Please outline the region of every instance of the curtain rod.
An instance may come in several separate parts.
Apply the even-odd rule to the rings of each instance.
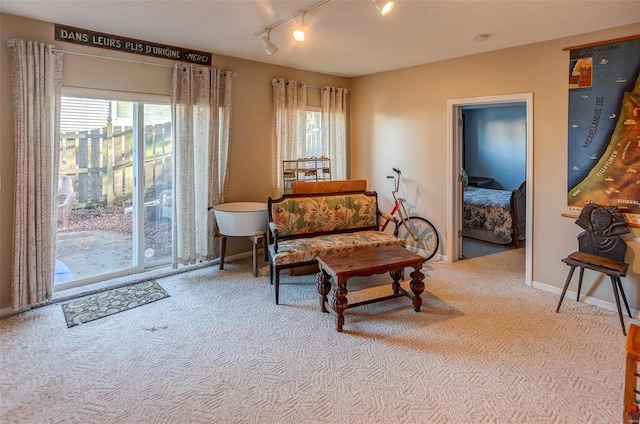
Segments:
[[[319,86],[311,85],[307,85],[306,88],[317,89],[322,89],[326,86]],[[342,88],[346,91],[349,92],[349,90]],[[327,85],[326,87],[328,87]]]
[[[310,85],[306,84],[306,88],[309,89],[309,88],[314,89],[321,89],[324,87],[320,86]],[[289,85],[289,81],[285,80],[285,84]]]
[[[54,47],[51,51],[57,52],[75,55],[97,58],[103,59],[120,61],[139,64],[156,66],[163,67],[173,68],[175,64],[166,64],[130,59],[107,56],[88,53],[84,53],[80,52],[64,50],[59,48]],[[213,67],[209,66],[201,66],[203,67],[213,69]],[[236,77],[237,75],[234,71],[231,76]]]

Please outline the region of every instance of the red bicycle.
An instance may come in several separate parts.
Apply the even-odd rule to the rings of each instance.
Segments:
[[[432,223],[424,218],[416,216],[409,216],[405,206],[405,199],[397,196],[398,195],[401,172],[398,168],[392,168],[396,175],[387,177],[395,179],[395,187],[392,193],[394,200],[394,205],[390,213],[381,213],[385,221],[381,226],[381,231],[385,230],[390,222],[394,222],[395,226],[394,235],[405,240],[405,247],[414,253],[424,257],[426,261],[432,258],[435,254],[439,246],[439,237],[436,229]]]

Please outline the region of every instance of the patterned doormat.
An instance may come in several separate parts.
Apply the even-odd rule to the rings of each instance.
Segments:
[[[170,296],[155,280],[148,281],[113,289],[93,295],[77,299],[67,303],[62,304],[62,307],[68,327],[73,327],[80,324],[95,320],[162,299]]]

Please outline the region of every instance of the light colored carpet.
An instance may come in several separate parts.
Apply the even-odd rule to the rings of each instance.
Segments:
[[[524,249],[520,249],[450,264],[427,262],[424,299],[428,309],[416,314],[406,297],[347,310],[344,333],[335,332],[333,317],[319,311],[313,276],[282,277],[281,304],[276,307],[267,277],[252,278],[250,259],[227,264],[222,272],[216,266],[157,280],[172,297],[68,329],[60,305],[50,305],[0,321],[0,420],[4,423],[489,423],[611,423],[621,420],[625,344],[616,313],[566,299],[560,314],[554,313],[558,296],[524,286]],[[380,294],[389,287],[387,275],[372,280],[374,287],[354,294],[353,298]],[[363,278],[349,283],[350,291],[365,286]]]

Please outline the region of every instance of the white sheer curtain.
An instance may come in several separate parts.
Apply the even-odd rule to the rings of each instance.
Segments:
[[[54,46],[37,42],[15,39],[8,41],[9,59],[13,102],[15,146],[15,185],[12,286],[12,309],[17,310],[51,299],[55,266],[55,238],[57,208],[55,204],[59,156],[59,110],[62,75],[62,54],[53,52]]]
[[[342,88],[326,87],[321,88],[321,112],[322,134],[322,143],[324,155],[331,160],[331,180],[342,180],[346,179],[346,167],[347,163],[346,144],[346,131],[347,99],[348,90]]]
[[[173,72],[171,95],[173,126],[173,147],[174,218],[172,222],[173,242],[173,266],[190,264],[200,261],[213,259],[219,256],[217,245],[214,241],[215,227],[214,214],[208,211],[208,207],[224,202],[227,188],[228,165],[233,87],[231,72],[208,68],[176,65]]]
[[[272,82],[273,88],[273,107],[274,111],[273,132],[273,183],[275,196],[279,197],[284,191],[283,160],[296,159],[305,156],[306,134],[307,84],[292,80],[286,81],[281,78],[274,78]]]

